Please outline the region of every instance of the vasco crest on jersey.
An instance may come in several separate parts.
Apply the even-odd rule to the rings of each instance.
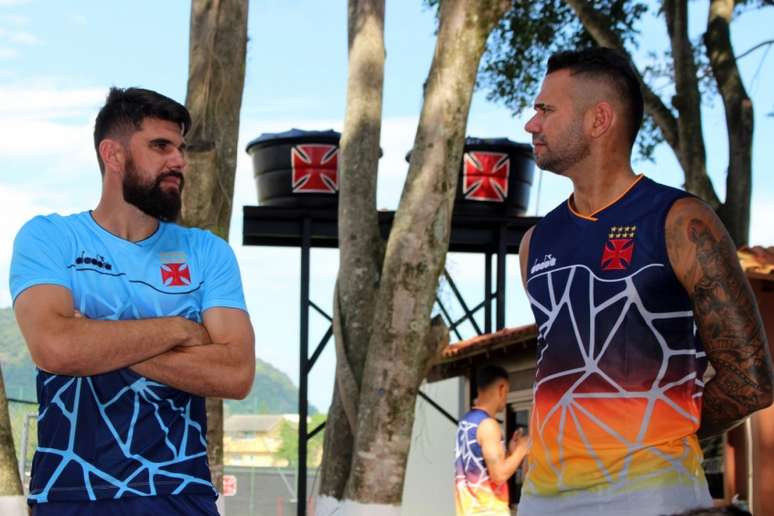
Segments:
[[[191,285],[191,273],[185,253],[181,252],[166,252],[160,254],[160,258],[161,264],[160,269],[162,284],[167,287],[181,287]]]
[[[627,270],[632,262],[635,249],[635,238],[637,227],[633,225],[625,226],[612,226],[608,233],[608,239],[605,243],[602,251],[601,264],[602,271],[618,271]]]

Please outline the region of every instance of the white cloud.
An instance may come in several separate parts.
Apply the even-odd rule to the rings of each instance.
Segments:
[[[18,52],[14,48],[4,47],[0,47],[0,60],[10,60],[14,59],[18,56]]]
[[[60,88],[53,86],[33,86],[37,83],[52,82],[47,79],[31,79],[26,85],[6,86],[0,87],[0,115],[20,115],[38,118],[51,118],[61,116],[71,116],[76,113],[92,119],[98,108],[102,103],[107,93],[107,88]]]
[[[0,269],[0,307],[10,305],[11,299],[8,282],[13,241],[17,232],[26,221],[38,214],[51,212],[36,197],[25,191],[16,189],[0,184],[0,204],[3,208],[4,215],[0,221]]]
[[[38,37],[33,34],[26,31],[18,30],[11,30],[1,27],[0,28],[0,40],[5,40],[12,44],[29,45],[36,45],[41,43]]]

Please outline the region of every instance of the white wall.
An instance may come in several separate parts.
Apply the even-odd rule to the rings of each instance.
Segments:
[[[453,468],[455,448],[456,426],[422,398],[417,398],[415,419],[412,435],[412,444],[409,456],[403,496],[402,516],[447,516],[455,513],[454,500],[454,472]],[[456,418],[460,418],[464,396],[464,381],[461,377],[422,385],[421,390]]]

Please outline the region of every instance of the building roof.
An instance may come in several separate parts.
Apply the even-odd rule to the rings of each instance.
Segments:
[[[496,332],[477,336],[455,343],[444,348],[440,354],[434,361],[428,376],[429,381],[435,381],[463,374],[472,365],[478,362],[486,361],[495,356],[520,351],[533,350],[536,344],[537,328],[535,324],[503,329]]]
[[[237,432],[249,432],[268,433],[275,429],[285,418],[281,415],[247,415],[240,414],[229,416],[224,423],[224,433]]]
[[[749,277],[761,279],[770,281],[774,281],[774,246],[765,247],[761,246],[748,247],[746,246],[739,249],[737,253],[742,268]]]

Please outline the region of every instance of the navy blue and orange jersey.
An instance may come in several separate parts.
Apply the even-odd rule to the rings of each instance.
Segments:
[[[691,300],[671,268],[666,248],[665,227],[667,215],[674,202],[689,194],[639,176],[618,200],[587,217],[574,211],[571,198],[546,215],[535,228],[530,241],[527,271],[527,290],[538,328],[537,371],[531,420],[532,438],[519,515],[550,514],[637,515],[666,514],[711,504],[696,433],[699,426],[706,355],[695,330]]]

